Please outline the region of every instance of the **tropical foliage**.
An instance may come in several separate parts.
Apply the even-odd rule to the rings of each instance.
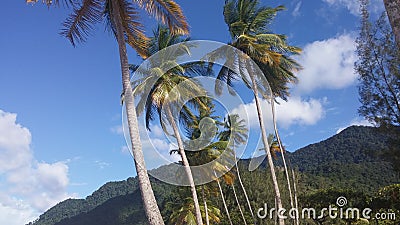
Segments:
[[[400,178],[389,162],[382,158],[381,150],[389,148],[387,140],[390,136],[377,128],[367,127],[351,127],[332,137],[319,143],[313,144],[287,155],[296,171],[300,207],[308,206],[319,199],[319,205],[326,207],[336,202],[337,194],[346,196],[351,204],[364,204],[374,209],[389,209],[398,210],[397,185],[391,185],[400,182]],[[121,225],[136,224],[146,224],[146,218],[143,212],[137,178],[129,178],[128,180],[108,183],[85,199],[73,199],[67,200],[48,210],[33,224],[38,225],[68,224],[87,225],[95,224],[100,225],[106,225],[111,220]],[[243,184],[249,197],[251,206],[255,211],[266,203],[270,205],[274,205],[274,195],[272,191],[272,183],[264,162],[260,168],[251,172],[247,171],[249,160],[241,160],[238,165],[241,172]],[[190,191],[187,187],[183,189],[152,179],[152,185],[165,222],[170,220],[171,215],[185,203],[185,199],[190,196]],[[221,212],[217,214],[221,224],[229,224],[223,206],[217,185],[213,183],[207,186],[206,194],[207,198],[207,206],[214,207]],[[222,188],[230,214],[232,222],[236,224],[243,224],[243,220],[238,209],[231,186],[221,182]],[[279,167],[277,174],[278,181],[283,187],[282,192],[283,202],[289,206],[289,196],[284,185],[286,183],[284,171],[278,158],[275,164]],[[237,194],[242,206],[246,220],[250,225],[253,219],[249,210],[245,209],[244,204],[246,200],[244,194]],[[168,165],[151,172],[168,174]],[[329,221],[324,224],[343,224],[343,221]],[[266,220],[258,219],[257,224],[265,224]],[[387,224],[398,224],[386,219]],[[234,184],[238,187],[237,178]],[[366,203],[360,201],[366,199]],[[313,224],[314,220],[308,223]]]
[[[190,54],[193,45],[187,42],[188,24],[178,4],[171,0],[43,0],[47,6],[63,4],[72,8],[72,12],[64,22],[61,34],[69,40],[73,46],[86,40],[98,22],[105,21],[106,27],[115,37],[119,50],[123,88],[122,101],[125,104],[131,145],[138,177],[119,182],[108,183],[85,199],[69,199],[50,209],[29,225],[98,224],[162,224],[166,221],[170,224],[231,224],[281,224],[362,224],[372,222],[379,224],[399,224],[400,218],[362,220],[355,218],[330,218],[323,210],[319,217],[297,220],[284,219],[273,215],[268,219],[259,216],[260,209],[268,205],[279,209],[288,206],[298,209],[313,207],[319,212],[325,207],[334,205],[339,196],[349,196],[348,207],[372,208],[375,216],[382,213],[400,214],[400,191],[398,171],[400,122],[400,67],[400,54],[385,14],[374,23],[370,22],[366,0],[361,0],[362,24],[357,43],[358,60],[354,66],[360,77],[359,91],[362,105],[359,110],[360,114],[382,128],[351,127],[325,141],[305,147],[293,153],[286,152],[277,130],[275,108],[277,98],[287,100],[289,95],[289,84],[297,82],[296,72],[302,68],[292,57],[301,53],[301,49],[289,44],[285,35],[272,33],[269,25],[284,6],[271,7],[261,6],[259,0],[226,0],[223,13],[231,39],[229,45],[238,51],[226,57],[226,48],[220,48],[205,56],[211,61],[224,58],[226,63],[216,70],[212,63],[189,63],[181,65],[176,62],[177,57]],[[216,72],[215,92],[220,95],[225,84],[231,93],[235,81],[241,81],[253,94],[264,148],[267,158],[257,170],[248,172],[249,160],[237,159],[236,148],[248,140],[248,131],[238,114],[229,114],[221,121],[221,114],[215,115],[214,103],[200,83],[191,78],[210,74]],[[184,169],[176,174],[169,174],[169,165],[162,166],[154,172],[168,176],[177,176],[188,183],[190,187],[174,187],[153,179],[151,184],[145,167],[137,119],[141,115],[145,115],[146,127],[150,132],[150,124],[157,122],[166,134],[173,136],[179,149],[171,150],[171,154],[179,154]],[[146,37],[140,15],[141,9],[162,22],[154,32],[154,37]],[[261,104],[265,100],[271,105],[275,133],[267,135]],[[201,176],[208,177],[212,182],[196,186],[191,167],[211,163],[211,167],[200,169]],[[145,67],[128,64],[127,44],[148,63]],[[387,10],[393,30],[398,37],[396,16],[392,10]],[[170,51],[169,45],[182,44]],[[130,70],[134,75],[134,81],[130,80]],[[183,127],[185,131],[185,138],[180,131]],[[38,0],[26,0],[28,4]],[[201,193],[201,202],[197,193]]]

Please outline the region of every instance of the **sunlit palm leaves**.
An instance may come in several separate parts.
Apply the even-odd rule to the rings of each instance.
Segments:
[[[260,68],[263,72],[271,87],[273,93],[276,97],[280,97],[286,99],[288,95],[288,83],[296,82],[297,79],[294,73],[302,67],[289,56],[299,54],[301,49],[287,44],[285,35],[274,34],[269,30],[269,26],[276,13],[284,9],[283,5],[275,8],[267,7],[260,7],[258,0],[231,0],[226,3],[224,9],[224,17],[229,29],[232,39],[231,45],[237,48],[249,56]],[[234,72],[227,69],[221,70],[218,78],[224,81],[229,85],[233,79],[242,78],[247,85],[250,82],[245,78],[240,67],[247,68],[239,59],[232,64],[238,68]],[[239,71],[243,74],[238,75]]]
[[[70,0],[61,1],[68,6],[72,6],[73,11],[65,21],[62,28],[61,34],[70,40],[73,45],[79,42],[84,42],[94,29],[96,24],[105,20],[107,27],[115,33],[116,32],[115,19],[112,15],[114,10],[119,10],[120,18],[124,32],[125,40],[131,47],[135,49],[140,56],[146,57],[147,45],[148,39],[144,33],[144,27],[140,20],[139,9],[142,8],[150,14],[160,20],[169,27],[172,33],[181,34],[188,34],[188,25],[185,17],[179,5],[173,1],[169,0],[84,0],[76,1]],[[43,2],[49,6],[53,4],[57,5],[61,2],[60,0],[44,0]],[[117,9],[112,6],[112,1],[117,1]],[[27,4],[37,2],[37,0],[26,0]]]
[[[170,207],[175,208],[169,219],[169,224],[180,225],[197,225],[195,215],[193,200],[192,198],[188,197],[189,198],[185,198],[184,203],[183,205],[172,205],[175,203],[169,202],[167,207]],[[212,224],[219,223],[220,221],[220,210],[208,202],[207,203],[207,212],[209,220]],[[205,207],[206,206],[202,205],[200,206],[201,212],[203,217],[205,217],[206,212],[205,211]]]
[[[196,223],[202,224],[201,212],[194,181],[189,162],[188,162],[176,119],[179,118],[181,122],[185,125],[196,117],[191,111],[207,106],[202,101],[207,94],[200,84],[186,75],[186,66],[177,65],[176,58],[183,54],[188,54],[189,47],[184,44],[170,48],[168,46],[184,41],[180,36],[172,33],[167,29],[162,27],[158,27],[153,38],[149,41],[153,44],[148,54],[157,53],[147,60],[148,64],[144,68],[136,67],[135,79],[132,83],[133,91],[133,96],[140,97],[136,109],[139,115],[143,113],[145,114],[146,125],[149,130],[149,122],[153,120],[157,114],[164,132],[168,133],[167,124],[171,127],[179,148],[178,152],[181,157],[184,171],[188,180],[191,189],[195,216],[186,218],[189,222],[190,218],[195,219]]]

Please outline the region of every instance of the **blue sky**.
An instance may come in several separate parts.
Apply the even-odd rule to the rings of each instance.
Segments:
[[[73,48],[67,40],[58,34],[69,9],[48,7],[41,4],[28,5],[21,1],[5,0],[0,20],[0,25],[3,29],[0,41],[0,224],[21,225],[36,218],[41,213],[58,202],[69,197],[86,197],[107,181],[121,180],[135,175],[132,159],[126,149],[121,129],[121,107],[120,103],[121,83],[118,52],[115,40],[100,24],[86,43]],[[306,68],[298,74],[300,82],[292,88],[292,96],[277,108],[279,126],[283,141],[290,151],[324,139],[335,134],[341,129],[352,124],[368,124],[356,114],[358,106],[357,77],[353,71],[353,64],[356,59],[354,42],[359,24],[357,0],[267,1],[261,3],[271,6],[285,5],[288,9],[280,13],[271,27],[274,32],[288,35],[290,44],[304,48],[304,53],[296,59]],[[189,21],[192,39],[198,39],[229,42],[229,35],[222,16],[223,1],[204,0],[200,1],[178,1]],[[152,136],[161,148],[168,148],[169,144],[164,142],[156,126]],[[373,0],[371,7],[375,16],[384,9],[380,0]],[[146,30],[155,28],[154,21],[145,16]],[[134,52],[129,50],[130,63],[141,63]],[[253,107],[249,101],[244,107]]]

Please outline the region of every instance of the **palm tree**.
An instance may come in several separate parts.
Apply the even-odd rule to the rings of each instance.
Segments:
[[[296,207],[294,205],[292,192],[290,180],[289,176],[289,172],[287,166],[285,156],[285,150],[282,145],[281,141],[277,127],[276,119],[275,106],[275,100],[273,99],[271,99],[271,105],[273,122],[274,130],[278,146],[277,146],[281,155],[284,167],[286,177],[288,188],[290,200],[291,208],[292,208]],[[296,216],[295,221],[299,220],[298,219]]]
[[[294,193],[294,197],[295,207],[298,211],[298,205],[297,190],[297,185],[296,185],[297,183],[295,175],[295,172],[293,168],[292,171],[292,177],[293,181]],[[299,219],[297,216],[296,219],[296,225],[297,225],[301,224],[299,223]]]
[[[189,197],[184,200],[184,204],[183,205],[179,205],[177,209],[174,210],[169,219],[169,224],[178,225],[197,225],[196,220],[196,218],[193,212],[194,212],[194,208],[193,199]],[[202,205],[200,207],[202,214],[204,214],[208,215],[210,221],[214,223],[219,223],[220,221],[220,210],[210,204],[209,203],[208,207]],[[171,207],[170,205],[174,203],[168,203],[167,207]]]
[[[65,4],[73,6],[73,13],[66,20],[63,24],[62,35],[69,39],[73,46],[78,42],[84,42],[96,23],[105,18],[108,26],[114,33],[118,46],[120,59],[123,89],[130,137],[133,155],[145,212],[150,224],[155,225],[164,223],[153,192],[146,168],[139,134],[139,130],[130,80],[130,76],[126,46],[126,42],[142,57],[146,57],[147,42],[147,38],[142,30],[143,26],[139,20],[138,8],[142,8],[150,14],[168,25],[174,33],[188,34],[188,25],[184,16],[178,4],[171,0],[137,0],[133,2],[126,0],[83,0],[79,1],[65,0]],[[58,5],[60,0],[46,0],[44,1],[48,6],[54,4]],[[29,3],[33,0],[25,0]]]
[[[221,197],[223,202],[224,208],[226,212],[228,219],[230,223],[230,225],[233,225],[230,215],[227,205],[222,189],[219,179],[216,172],[214,170],[215,180],[217,182],[220,192]]]
[[[206,188],[204,186],[206,185],[202,185],[202,192],[203,202],[205,214],[204,218],[205,216],[206,225],[209,225],[209,217],[208,210],[207,199],[205,195],[204,189]]]
[[[253,90],[253,91],[262,138],[273,182],[276,200],[278,208],[282,208],[282,203],[281,196],[273,162],[269,148],[259,95],[271,101],[272,97],[270,91],[276,96],[286,100],[288,95],[288,83],[295,82],[296,78],[293,72],[300,69],[300,65],[291,58],[291,55],[300,53],[301,49],[287,45],[285,36],[271,33],[268,28],[270,23],[275,16],[277,12],[283,10],[284,6],[279,6],[275,8],[265,7],[259,7],[259,0],[230,0],[225,2],[224,11],[224,17],[229,29],[232,40],[232,45],[248,56],[237,56],[231,57],[230,65],[221,69],[217,77],[218,80],[225,81],[228,85],[232,84],[232,79],[241,78],[246,85]],[[216,81],[216,90],[220,92],[222,83]],[[279,218],[279,225],[285,224],[283,218]],[[263,74],[258,73],[257,69],[261,70]],[[230,68],[236,68],[233,72]],[[252,62],[255,62],[255,66]]]
[[[234,184],[233,182],[231,185],[235,199],[236,202],[238,206],[240,214],[241,214],[244,224],[247,225],[247,223],[242,209],[238,198]]]
[[[188,160],[186,154],[184,144],[179,129],[179,121],[175,120],[178,114],[181,122],[186,123],[194,117],[191,109],[197,109],[206,107],[203,96],[207,96],[205,90],[197,83],[184,74],[194,65],[178,65],[170,59],[163,61],[163,57],[156,56],[156,61],[157,65],[150,65],[153,67],[148,71],[141,71],[137,70],[137,75],[145,75],[132,82],[134,96],[142,96],[138,103],[137,110],[139,114],[145,113],[146,125],[149,130],[149,122],[153,120],[156,113],[160,119],[160,124],[163,128],[165,132],[168,132],[166,125],[161,119],[165,117],[168,123],[172,128],[173,133],[178,145],[178,153],[181,157],[185,172],[191,189],[197,223],[203,224],[196,188]],[[174,44],[181,43],[186,40],[180,36],[170,33],[168,29],[160,26],[154,33],[154,37],[150,40],[151,46],[148,52],[148,57]],[[175,52],[179,56],[187,54],[190,47],[181,44]],[[175,107],[186,101],[186,99],[190,99],[183,106],[182,111],[175,111],[180,107]],[[171,69],[166,69],[171,65],[176,66]],[[165,73],[160,74],[160,71],[165,71]],[[149,58],[151,64],[151,58]]]
[[[400,50],[400,1],[398,0],[383,0],[386,10],[388,16],[397,44],[397,45]]]
[[[255,217],[245,188],[242,181],[237,161],[238,160],[236,155],[235,146],[238,145],[245,143],[248,137],[248,130],[246,126],[244,124],[245,122],[242,118],[241,120],[238,114],[234,114],[232,115],[228,115],[224,122],[224,126],[225,130],[220,133],[219,136],[220,140],[228,141],[231,140],[232,149],[235,159],[235,163],[236,173],[240,184],[245,196],[247,204],[251,213],[254,222],[256,222],[256,218]]]

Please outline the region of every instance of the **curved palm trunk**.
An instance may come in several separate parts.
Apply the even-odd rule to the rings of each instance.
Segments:
[[[233,225],[230,215],[225,199],[222,189],[221,185],[218,178],[217,179],[217,175],[215,171],[214,172],[216,179],[216,181],[218,185],[219,189],[222,199],[223,203],[228,219],[230,223],[230,225]]]
[[[239,208],[240,213],[242,217],[244,224],[247,225],[247,223],[242,210],[241,207],[241,206],[238,199],[235,188],[233,182],[232,185],[231,184],[233,190],[234,196],[237,204]]]
[[[164,223],[154,195],[146,168],[139,134],[139,130],[134,100],[132,92],[126,46],[122,26],[120,22],[121,20],[119,9],[117,5],[117,1],[112,1],[113,7],[115,9],[113,15],[116,22],[116,38],[118,43],[122,75],[122,81],[125,98],[126,111],[133,156],[139,183],[144,209],[150,225],[164,225]]]
[[[386,10],[395,38],[398,47],[400,50],[400,0],[383,0]]]
[[[254,75],[252,71],[251,71],[249,75],[250,75],[251,83],[254,94],[257,111],[257,114],[260,126],[262,137],[262,139],[267,157],[268,164],[269,166],[272,179],[275,193],[275,197],[277,204],[277,211],[279,211],[283,208],[282,205],[281,195],[280,192],[276,176],[274,164],[272,158],[272,156],[269,150],[269,146],[265,128],[263,116],[262,118],[262,112],[260,100],[258,94],[258,90],[256,84]],[[280,217],[279,218],[279,225],[284,225],[284,219]]]
[[[295,173],[293,169],[292,170],[293,185],[294,189],[294,195],[295,207],[298,212],[298,206],[297,191],[296,182]],[[296,219],[296,225],[297,225],[301,224],[299,222],[299,217],[297,214]]]
[[[234,155],[235,159],[235,163],[236,171],[238,178],[240,184],[245,196],[247,203],[248,206],[252,216],[254,222],[256,225],[256,221],[257,221],[254,215],[249,199],[246,191],[241,178],[238,165],[236,155],[235,149],[233,148]]]
[[[171,124],[172,127],[177,141],[179,152],[179,153],[181,157],[185,172],[186,172],[190,187],[192,193],[192,197],[194,202],[195,213],[196,217],[196,221],[198,225],[203,225],[199,202],[198,200],[196,188],[193,178],[192,171],[191,171],[189,163],[185,153],[183,142],[180,135],[179,130],[173,116],[171,111],[170,106],[166,106],[166,108],[168,119]]]
[[[207,206],[206,197],[204,191],[204,185],[202,185],[202,194],[204,206],[205,213],[206,225],[210,225],[209,222],[208,208]]]
[[[272,114],[274,129],[278,142],[279,147],[281,152],[282,159],[285,171],[288,188],[290,200],[291,208],[294,208],[293,198],[290,181],[289,174],[285,158],[284,153],[284,151],[279,134],[278,132],[276,120],[275,105],[274,99],[272,98],[271,97],[271,102]],[[297,221],[297,218],[296,219]]]

